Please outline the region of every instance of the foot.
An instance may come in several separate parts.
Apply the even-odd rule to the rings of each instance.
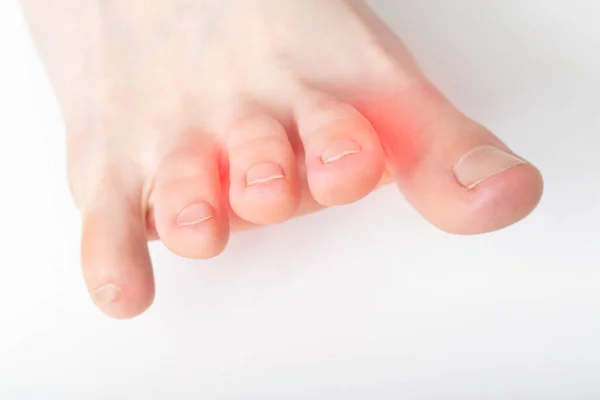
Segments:
[[[70,185],[83,219],[82,260],[85,278],[93,299],[109,315],[120,318],[132,317],[144,311],[152,302],[155,287],[146,241],[159,238],[172,251],[187,258],[216,257],[224,248],[231,230],[276,223],[318,208],[355,202],[388,180],[393,180],[411,203],[427,220],[449,233],[474,234],[503,228],[527,216],[538,203],[543,188],[540,173],[482,126],[460,113],[422,74],[403,45],[361,0],[126,0],[23,0],[24,10],[55,89],[67,125]]]

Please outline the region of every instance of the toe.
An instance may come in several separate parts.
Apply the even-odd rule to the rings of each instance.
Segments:
[[[384,168],[384,159],[381,144],[371,124],[354,107],[320,95],[303,100],[296,106],[295,115],[299,132],[305,151],[306,173],[310,190],[313,196],[320,204],[328,206],[346,204],[359,200],[375,189],[383,176]]]
[[[131,318],[140,314],[150,306],[154,297],[154,285],[152,269],[148,251],[144,217],[141,209],[139,193],[132,193],[127,185],[119,184],[120,180],[113,175],[100,179],[104,186],[97,190],[88,205],[82,208],[83,222],[82,245],[82,263],[85,280],[92,298],[97,305],[108,315],[117,318]]]
[[[230,173],[230,203],[233,211],[244,220],[257,224],[268,224],[281,222],[293,216],[297,209],[300,201],[297,165],[294,152],[283,127],[276,121],[266,116],[259,116],[245,119],[234,126],[226,135],[226,143],[229,155]]]
[[[179,147],[173,150],[165,159],[158,171],[150,201],[154,214],[156,229],[159,237],[170,250],[183,257],[201,259],[214,257],[224,251],[229,235],[229,226],[226,208],[221,193],[220,166],[220,150],[209,138],[205,140],[199,137],[193,137],[181,141]]]
[[[369,119],[377,131],[385,150],[388,164],[398,185],[412,205],[426,218],[435,225],[448,232],[462,234],[477,234],[501,229],[522,219],[536,207],[542,195],[543,183],[541,175],[536,168],[514,153],[486,128],[474,122],[461,113],[430,84],[420,85],[404,89],[384,99],[360,108]]]

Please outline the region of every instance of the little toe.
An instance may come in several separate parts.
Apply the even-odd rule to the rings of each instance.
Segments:
[[[119,184],[119,180],[114,176],[101,179],[104,185],[96,190],[97,195],[93,197],[87,206],[82,207],[83,225],[81,254],[84,277],[91,296],[95,303],[108,315],[115,318],[132,318],[144,312],[154,300],[154,283],[151,263],[148,251],[144,217],[140,204],[140,194],[131,192],[128,186]]]
[[[230,169],[230,203],[233,211],[240,217],[249,222],[257,224],[270,224],[284,221],[292,217],[297,210],[300,201],[298,171],[295,155],[284,128],[275,120],[266,116],[258,116],[245,119],[236,124],[226,135],[226,144],[228,149]]]
[[[210,139],[204,140],[194,136],[191,140],[181,141],[180,146],[169,154],[159,168],[150,202],[154,210],[155,225],[158,235],[168,249],[179,255],[187,258],[204,259],[219,255],[225,248],[229,235],[229,226],[227,210],[223,203],[219,170],[220,150]]]
[[[304,100],[296,106],[295,115],[301,140],[304,146],[307,178],[310,190],[316,201],[325,206],[348,204],[361,199],[378,186],[384,171],[384,156],[380,141],[370,123],[352,106],[341,103],[334,99],[319,95]]]

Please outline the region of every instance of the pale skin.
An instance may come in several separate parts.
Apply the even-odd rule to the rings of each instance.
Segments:
[[[440,229],[457,234],[478,234],[504,228],[526,217],[537,206],[544,188],[539,170],[516,154],[484,127],[468,118],[449,102],[421,72],[406,48],[361,0],[53,0],[22,0],[23,8],[38,49],[50,77],[67,126],[69,182],[83,220],[82,249],[83,273],[92,299],[108,316],[128,319],[144,312],[154,299],[154,281],[147,243],[158,238],[172,251],[184,257],[202,259],[216,256],[224,250],[231,231],[278,223],[325,207],[357,202],[381,185],[393,182],[421,215]]]

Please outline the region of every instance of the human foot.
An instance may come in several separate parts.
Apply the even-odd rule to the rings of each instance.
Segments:
[[[419,71],[405,48],[360,0],[127,0],[55,0],[22,0],[27,18],[59,100],[68,131],[69,176],[73,194],[83,218],[82,260],[84,275],[93,299],[109,315],[121,318],[136,316],[151,304],[155,287],[146,241],[159,237],[171,251],[186,257],[205,258],[219,254],[225,248],[230,229],[242,229],[252,224],[271,224],[326,206],[358,201],[382,182],[385,169],[415,208],[433,224],[451,233],[472,234],[500,229],[525,217],[539,202],[543,183],[538,170],[514,155],[499,139],[455,109]]]

